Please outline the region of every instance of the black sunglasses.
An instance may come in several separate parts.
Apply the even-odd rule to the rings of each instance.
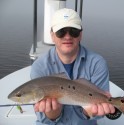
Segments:
[[[56,32],[55,33],[58,38],[61,38],[65,36],[68,31],[69,35],[75,38],[79,36],[81,31],[82,31],[82,29],[78,29],[70,27],[65,27],[67,28],[63,28],[59,30]]]

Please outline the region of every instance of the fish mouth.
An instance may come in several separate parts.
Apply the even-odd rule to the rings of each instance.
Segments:
[[[10,99],[14,96],[13,95],[11,92],[8,96],[8,99]]]
[[[13,101],[18,103],[22,103],[21,99],[22,101],[21,96],[22,95],[18,92],[19,93],[12,93],[14,92],[10,93],[8,96],[8,100],[9,99]]]

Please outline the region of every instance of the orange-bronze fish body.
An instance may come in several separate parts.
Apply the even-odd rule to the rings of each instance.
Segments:
[[[105,103],[109,103],[113,105],[117,108],[122,112],[124,113],[124,98],[122,97],[118,97],[114,98],[112,97],[108,97],[105,91],[102,90],[97,87],[92,83],[85,79],[71,80],[68,79],[60,75],[56,76],[47,76],[39,78],[34,79],[22,85],[9,94],[8,98],[16,102],[21,103],[30,103],[34,102],[35,103],[43,99],[48,98],[56,98],[60,103],[70,105],[78,105],[83,107],[84,109],[91,106],[91,104]]]

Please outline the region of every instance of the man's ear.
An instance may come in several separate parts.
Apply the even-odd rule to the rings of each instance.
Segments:
[[[50,31],[51,37],[53,37],[53,33],[54,35],[53,31]]]
[[[81,30],[80,35],[80,39],[82,39],[83,33]]]

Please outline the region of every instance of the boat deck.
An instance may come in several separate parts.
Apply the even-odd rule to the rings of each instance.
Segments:
[[[0,107],[0,125],[23,125],[35,125],[36,117],[33,107],[34,106],[22,106],[24,113],[20,113],[19,110],[18,111],[16,107]],[[7,98],[8,94],[17,87],[26,82],[30,80],[30,74],[31,66],[28,66],[9,75],[5,77],[0,80],[1,91],[0,98],[0,104],[13,104],[13,102]],[[102,119],[98,120],[98,125],[115,125],[120,124],[118,125],[123,125],[124,121],[124,116],[122,113],[121,117],[115,120],[109,120],[109,119],[105,117]],[[110,91],[113,97],[122,96],[124,96],[124,91],[120,88],[111,82],[110,83]]]

